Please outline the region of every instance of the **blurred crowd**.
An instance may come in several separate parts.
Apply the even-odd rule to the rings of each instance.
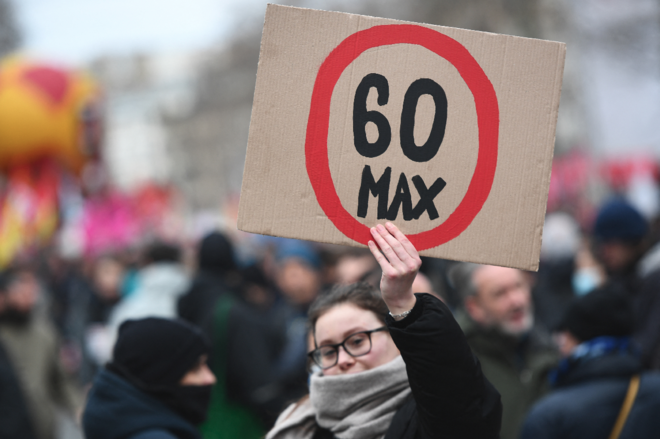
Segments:
[[[112,358],[120,327],[127,321],[152,317],[183,320],[201,329],[210,342],[208,364],[215,378],[208,412],[200,418],[203,437],[263,437],[284,407],[307,394],[310,365],[307,353],[315,347],[307,326],[307,311],[312,302],[334,285],[366,282],[378,288],[382,272],[369,250],[258,236],[236,239],[234,234],[213,231],[193,246],[164,242],[87,259],[71,260],[47,250],[34,259],[17,261],[2,271],[0,278],[0,438],[52,439],[63,434],[58,426],[67,418],[79,424],[90,385]],[[412,290],[434,294],[452,310],[484,372],[501,395],[503,406],[501,438],[605,437],[612,429],[632,377],[640,379],[630,416],[641,438],[657,421],[644,418],[643,413],[660,408],[660,232],[656,218],[646,218],[623,197],[615,197],[601,204],[592,223],[581,227],[569,213],[555,211],[546,218],[539,272],[533,273],[507,268],[425,258]],[[171,333],[171,350],[176,350],[178,333]],[[147,341],[130,349],[152,350]],[[144,365],[145,378],[157,373]],[[119,429],[123,422],[101,428]]]

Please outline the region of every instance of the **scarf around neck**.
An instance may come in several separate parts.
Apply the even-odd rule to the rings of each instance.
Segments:
[[[319,372],[311,376],[310,398],[287,408],[278,419],[275,426],[267,435],[267,439],[312,439],[317,425],[330,430],[338,439],[380,439],[384,436],[396,412],[403,404],[411,393],[409,385],[404,360],[399,356],[390,362],[370,370],[353,374],[332,376],[324,376]]]

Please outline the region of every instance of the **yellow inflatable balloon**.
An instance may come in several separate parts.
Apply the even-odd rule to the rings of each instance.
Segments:
[[[69,71],[47,65],[30,63],[16,58],[11,58],[0,63],[0,171],[5,171],[19,165],[26,165],[43,158],[55,158],[72,172],[79,174],[87,160],[97,157],[101,133],[101,120],[99,108],[100,94],[98,87],[90,77],[82,73]]]

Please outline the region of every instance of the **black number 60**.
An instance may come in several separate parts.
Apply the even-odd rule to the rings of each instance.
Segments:
[[[413,82],[405,93],[401,116],[400,135],[400,143],[404,154],[410,159],[416,162],[425,162],[431,160],[437,153],[444,137],[447,119],[447,99],[443,88],[433,80],[426,78],[422,78]],[[386,117],[378,111],[367,111],[366,102],[370,89],[374,86],[378,94],[377,102],[379,106],[387,105],[389,97],[389,85],[387,79],[381,75],[373,73],[364,77],[356,90],[353,108],[353,125],[354,143],[357,151],[363,156],[370,158],[376,157],[384,153],[390,145],[391,139],[391,127]],[[431,131],[427,140],[422,146],[415,145],[414,134],[415,115],[419,98],[426,93],[433,98],[435,105],[435,114]],[[373,122],[378,129],[378,139],[371,144],[368,140],[366,134],[366,126],[367,122]]]

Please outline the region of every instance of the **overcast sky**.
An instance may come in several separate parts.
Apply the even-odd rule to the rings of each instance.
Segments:
[[[268,0],[13,0],[24,37],[24,51],[35,59],[53,61],[74,66],[81,66],[98,55],[138,52],[154,53],[204,48],[225,38],[236,28],[244,25],[244,18],[249,16],[260,25]],[[650,37],[637,36],[640,47],[647,47],[655,56],[652,61],[652,74],[614,68],[621,63],[610,54],[598,55],[587,49],[582,55],[584,83],[587,108],[591,108],[593,144],[604,151],[617,150],[653,149],[657,156],[660,145],[660,133],[657,129],[657,119],[660,112],[660,82],[657,75],[658,68],[657,57],[658,40],[656,24]],[[592,27],[597,30],[612,22],[627,20],[621,11],[640,16],[657,17],[659,13],[657,0],[581,0],[576,10],[579,24],[591,17]],[[309,0],[306,5],[325,2]],[[586,30],[590,27],[583,23]]]
[[[17,16],[24,35],[24,52],[33,57],[79,66],[99,54],[143,51],[148,52],[194,49],[207,46],[227,36],[235,26],[241,26],[239,19],[246,16],[261,17],[265,11],[267,0],[14,0]]]

